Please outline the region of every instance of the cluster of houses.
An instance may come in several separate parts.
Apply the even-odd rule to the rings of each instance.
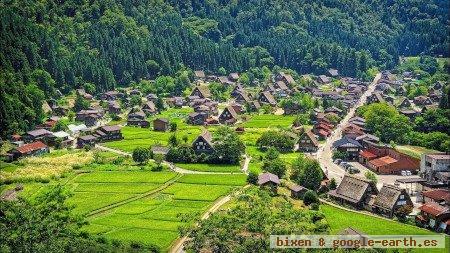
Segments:
[[[409,83],[413,81],[412,74],[408,72],[403,73],[400,78],[387,71],[383,72],[376,86],[375,91],[367,100],[368,103],[380,103],[385,102],[397,108],[401,114],[405,115],[412,121],[417,117],[429,110],[436,109],[443,94],[444,83],[440,81],[429,87],[428,94],[424,95],[420,95],[412,98],[408,98],[406,86]]]
[[[401,174],[402,171],[409,171],[412,173],[417,173],[420,168],[420,159],[411,156],[400,152],[389,145],[380,143],[379,138],[367,132],[365,128],[365,119],[358,117],[352,117],[347,125],[343,127],[342,134],[342,138],[333,143],[333,150],[341,152],[346,154],[349,161],[357,161],[377,174]]]
[[[337,188],[329,192],[329,197],[343,205],[351,206],[356,209],[363,209],[384,216],[391,218],[402,212],[403,215],[413,211],[413,206],[417,206],[418,212],[415,216],[416,224],[439,232],[450,233],[450,155],[446,154],[423,154],[419,166],[420,171],[419,173],[420,177],[414,177],[397,179],[396,185],[384,184],[379,190],[374,182],[370,180],[352,175],[346,174]],[[406,185],[411,184],[416,184],[417,192],[413,192],[411,187],[400,187],[401,183]],[[415,194],[417,203],[413,203],[409,193]]]

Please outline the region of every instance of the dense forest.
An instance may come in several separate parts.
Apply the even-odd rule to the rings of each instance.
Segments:
[[[370,67],[391,68],[397,64],[399,55],[448,55],[449,1],[432,0],[426,3],[416,0],[313,0],[301,1],[257,0],[235,1],[228,0],[192,1],[132,0],[71,0],[65,1],[43,0],[0,0],[0,132],[5,133],[9,129],[25,130],[40,121],[43,114],[39,104],[43,99],[55,96],[58,90],[65,93],[89,83],[93,84],[97,92],[104,91],[142,79],[152,79],[159,75],[173,75],[185,67],[216,72],[221,68],[227,71],[241,71],[264,66],[271,68],[275,65],[292,69],[300,73],[311,73],[321,74],[328,68],[338,68],[343,75],[363,77]]]

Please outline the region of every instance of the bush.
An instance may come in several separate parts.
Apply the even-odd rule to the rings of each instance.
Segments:
[[[337,184],[335,178],[332,178],[330,181],[330,185],[329,186],[330,190],[335,190],[337,188]]]
[[[289,152],[293,150],[295,143],[295,142],[290,136],[285,133],[278,131],[265,131],[257,141],[256,143],[259,149],[263,150],[263,151],[271,147],[275,148],[280,152]]]
[[[132,157],[134,162],[141,164],[145,164],[151,157],[151,151],[147,148],[138,147],[133,150]]]
[[[317,203],[319,202],[318,197],[316,193],[317,192],[311,191],[313,190],[309,190],[304,194],[303,201],[305,205],[309,205],[313,203]]]
[[[248,183],[256,185],[258,180],[258,174],[256,172],[252,171],[250,171],[247,177],[247,181]]]
[[[318,204],[320,203],[315,203],[317,202],[313,203],[310,205],[310,209],[315,210],[319,210],[320,205]]]

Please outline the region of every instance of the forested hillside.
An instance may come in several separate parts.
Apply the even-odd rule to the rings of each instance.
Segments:
[[[87,83],[93,83],[97,92],[108,90],[120,85],[128,85],[131,81],[143,78],[153,78],[159,74],[172,75],[183,66],[215,72],[221,67],[228,71],[243,71],[255,67],[276,65],[289,68],[301,73],[312,73],[320,74],[328,68],[338,68],[343,75],[363,77],[369,67],[391,68],[397,64],[398,55],[416,55],[421,53],[435,55],[449,55],[448,1],[435,0],[424,3],[418,0],[313,0],[292,1],[272,0],[211,0],[207,1],[193,0],[73,0],[65,1],[43,0],[0,0],[0,132],[4,133],[6,129],[26,129],[40,121],[42,117],[40,101],[56,94],[56,90],[66,93]]]

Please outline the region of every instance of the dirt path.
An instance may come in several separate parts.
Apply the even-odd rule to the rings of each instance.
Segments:
[[[347,114],[337,126],[330,136],[326,140],[326,142],[322,144],[318,151],[316,155],[319,162],[321,166],[325,173],[331,178],[335,178],[339,183],[345,174],[345,170],[339,166],[333,163],[332,156],[332,145],[335,141],[340,139],[342,136],[342,131],[343,127],[347,125],[349,121],[355,114],[357,108],[365,104],[368,97],[374,92],[376,84],[381,77],[381,73],[378,73],[371,84],[369,84],[368,88],[355,105],[351,108]]]
[[[244,163],[241,169],[244,174],[248,175],[249,171],[248,173],[248,168],[251,158],[250,156],[245,155],[245,158]]]

